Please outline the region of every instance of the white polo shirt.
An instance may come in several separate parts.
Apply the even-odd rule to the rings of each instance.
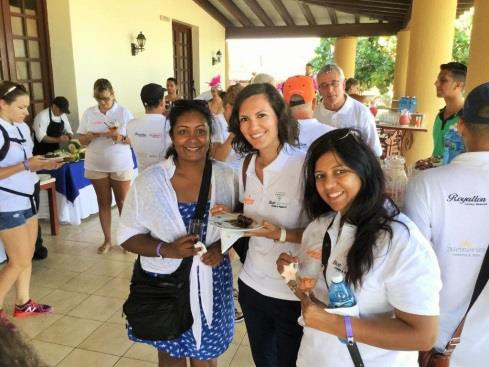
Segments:
[[[409,231],[401,223],[391,222],[393,235],[392,240],[385,235],[380,235],[374,248],[373,266],[363,277],[361,286],[353,288],[359,311],[360,318],[393,318],[395,309],[412,314],[430,316],[439,314],[439,291],[441,287],[440,273],[435,254],[429,243],[411,220],[401,213],[396,219],[405,224]],[[353,243],[357,229],[354,225],[346,224],[341,225],[341,214],[320,217],[307,226],[302,239],[302,247],[315,243],[322,243],[327,229],[331,239],[331,253],[329,258],[326,276],[330,285],[332,275],[337,271],[347,273],[346,257]],[[350,356],[345,345],[340,342],[336,336],[305,326],[297,361],[297,367],[324,367],[353,366]],[[418,352],[414,351],[406,351],[388,350],[361,343],[357,344],[365,366],[386,367],[417,367]],[[321,272],[313,294],[323,303],[328,304],[328,292],[325,279]]]
[[[146,168],[154,163],[161,162],[165,157],[166,152],[168,148],[172,143],[170,136],[169,137],[170,124],[166,117],[160,114],[144,114],[142,117],[130,120],[127,126],[127,134],[131,141],[131,144],[137,156],[139,172],[141,172]]]
[[[129,145],[125,144],[115,144],[111,138],[105,137],[99,137],[92,140],[88,145],[85,156],[85,169],[102,172],[118,172],[132,169],[133,165],[132,156]],[[133,115],[125,108],[114,102],[113,107],[104,114],[100,112],[98,106],[91,107],[84,112],[77,132],[84,135],[88,132],[100,133],[109,131],[106,124],[116,121],[119,123],[119,134],[126,135],[127,122],[132,119]]]
[[[439,261],[444,286],[441,292],[440,301],[441,308],[439,336],[435,347],[443,349],[461,320],[468,306],[481,265],[489,244],[489,152],[471,152],[460,154],[448,165],[423,171],[410,180],[405,201],[405,211],[419,227],[426,237],[431,240]],[[489,286],[487,284],[467,316],[461,337],[461,341],[453,353],[450,364],[451,367],[484,366],[488,364],[486,349],[489,344]]]
[[[318,138],[328,132],[334,129],[333,127],[324,124],[320,122],[315,118],[310,119],[304,119],[298,120],[299,124],[299,143],[305,145],[300,148],[307,150],[312,143]]]
[[[49,113],[50,108],[46,108],[38,113],[35,117],[33,123],[33,128],[37,141],[41,142],[46,135],[47,129],[50,122]],[[51,117],[53,122],[58,123],[64,122],[64,130],[73,136],[73,132],[67,116],[65,113],[64,113],[59,116],[55,116],[51,110]]]
[[[266,220],[278,226],[288,229],[305,227],[306,219],[302,212],[303,200],[303,188],[301,177],[302,168],[305,157],[304,153],[285,144],[276,159],[263,169],[263,185],[255,174],[255,163],[256,155],[253,156],[247,170],[246,191],[243,192],[242,173],[239,174],[240,186],[240,200],[244,205],[244,214],[260,223]],[[245,263],[242,268],[239,277],[244,283],[258,292],[266,296],[286,300],[298,300],[290,290],[276,269],[276,261],[280,253],[290,251],[293,255],[297,254],[300,246],[289,242],[281,243],[262,237],[250,237],[249,248]]]
[[[18,123],[12,124],[0,118],[0,124],[8,133],[9,137],[20,139],[24,138],[27,142],[20,144],[10,141],[9,149],[4,159],[0,161],[0,168],[9,167],[21,163],[25,160],[24,151],[29,159],[32,155],[32,151],[33,143],[30,135],[30,131],[28,125],[24,123]],[[9,189],[25,193],[31,195],[34,191],[34,186],[38,180],[37,175],[33,172],[24,170],[0,180],[0,186]],[[0,212],[16,211],[30,209],[31,205],[29,198],[13,194],[0,190]],[[4,147],[5,141],[2,133],[0,131],[0,147]],[[19,134],[19,129],[22,135]]]
[[[323,103],[319,103],[314,113],[314,117],[318,119],[321,122],[336,128],[354,128],[359,130],[364,140],[372,149],[375,155],[380,157],[382,154],[382,149],[377,131],[374,117],[368,108],[358,101],[345,94],[346,100],[343,106],[337,111],[331,111],[325,108]]]

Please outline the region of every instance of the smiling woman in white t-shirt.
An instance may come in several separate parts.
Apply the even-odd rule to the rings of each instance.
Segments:
[[[275,267],[276,258],[283,250],[297,254],[305,222],[302,212],[302,191],[299,173],[303,164],[304,154],[297,149],[298,125],[289,115],[285,103],[277,90],[271,84],[254,84],[244,88],[237,96],[230,119],[230,132],[234,134],[233,147],[239,154],[251,154],[248,167],[241,167],[245,172],[245,185],[240,174],[240,200],[244,205],[243,211],[245,215],[263,224],[263,228],[244,233],[250,237],[248,252],[239,276],[239,299],[243,312],[254,362],[259,367],[294,367],[302,334],[302,327],[296,323],[300,313],[300,304],[297,298],[285,285]]]
[[[414,223],[402,214],[391,199],[384,195],[385,184],[380,164],[371,149],[360,138],[358,131],[351,129],[338,129],[325,134],[314,142],[309,149],[304,170],[304,210],[314,221],[306,228],[302,240],[302,250],[323,242],[322,254],[318,256],[326,265],[326,272],[318,271],[316,284],[312,291],[315,297],[310,298],[299,288],[295,292],[302,301],[302,311],[305,327],[297,361],[299,367],[314,366],[323,367],[352,366],[352,361],[348,348],[338,338],[352,337],[356,342],[365,366],[388,367],[418,367],[416,350],[429,350],[436,341],[439,309],[438,303],[441,286],[439,267],[433,250]],[[328,303],[328,290],[334,275],[340,272],[354,291],[358,317],[337,315],[324,310]],[[283,266],[299,260],[283,252],[277,261],[278,271],[283,272]]]
[[[91,107],[84,112],[78,130],[79,138],[81,143],[87,145],[85,160],[85,177],[91,181],[96,193],[99,210],[99,217],[104,235],[104,242],[98,249],[99,254],[104,254],[111,250],[111,213],[112,191],[120,214],[126,196],[130,186],[133,165],[132,156],[126,130],[128,121],[133,118],[132,114],[125,108],[116,103],[112,84],[106,79],[97,79],[94,84],[94,96],[98,105]]]
[[[57,169],[62,163],[45,159],[41,156],[32,156],[33,143],[30,137],[29,127],[23,122],[28,115],[29,95],[24,86],[7,81],[0,83],[0,240],[4,246],[9,259],[8,263],[0,270],[0,327],[16,328],[8,319],[3,309],[3,303],[6,295],[15,283],[16,293],[14,313],[14,317],[22,317],[38,315],[51,312],[51,306],[36,303],[30,299],[29,293],[34,247],[37,235],[38,226],[33,197],[35,184],[39,180],[34,172],[44,169]]]

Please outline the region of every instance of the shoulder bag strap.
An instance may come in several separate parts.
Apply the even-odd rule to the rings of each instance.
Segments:
[[[468,313],[484,288],[489,278],[489,246],[486,251],[485,256],[482,263],[480,271],[477,278],[472,296],[467,310],[465,313],[463,318],[455,330],[451,338],[447,344],[443,353],[445,355],[451,355],[456,347],[460,342],[460,338],[464,325],[465,320]]]
[[[247,174],[247,170],[249,166],[251,159],[253,155],[252,154],[248,154],[244,159],[243,163],[242,172],[243,191],[245,191],[246,187]]]
[[[208,198],[211,181],[212,171],[212,161],[209,159],[207,159],[203,172],[203,176],[200,188],[198,200],[195,212],[194,211],[193,219],[198,219],[202,220],[204,218],[204,214]]]
[[[333,219],[327,229],[323,238],[322,255],[321,261],[323,265],[323,273],[327,287],[326,271],[328,264],[329,259],[331,252],[331,239],[328,231],[331,227],[335,219]],[[353,341],[346,344],[347,348],[353,363],[355,367],[364,367],[364,364],[356,342]]]

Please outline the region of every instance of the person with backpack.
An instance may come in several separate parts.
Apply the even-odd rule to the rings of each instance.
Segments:
[[[5,297],[15,283],[16,290],[16,299],[14,311],[14,317],[23,317],[37,315],[50,312],[51,306],[39,304],[31,300],[29,293],[32,265],[32,260],[38,225],[34,200],[34,187],[38,179],[34,172],[44,169],[52,170],[60,167],[62,163],[58,161],[45,159],[41,156],[32,156],[33,143],[30,137],[29,126],[22,121],[28,116],[29,95],[24,86],[6,81],[0,84],[0,239],[4,244],[9,261],[0,271],[0,324],[10,329],[15,329],[14,325],[9,321],[3,308],[3,304]]]

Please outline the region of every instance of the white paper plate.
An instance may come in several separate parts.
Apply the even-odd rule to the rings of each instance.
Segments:
[[[240,213],[224,213],[222,214],[210,216],[208,222],[212,225],[219,228],[224,229],[236,231],[245,231],[254,230],[264,227],[258,223],[254,221],[249,227],[245,228],[239,227],[233,224],[232,221],[236,220]]]

